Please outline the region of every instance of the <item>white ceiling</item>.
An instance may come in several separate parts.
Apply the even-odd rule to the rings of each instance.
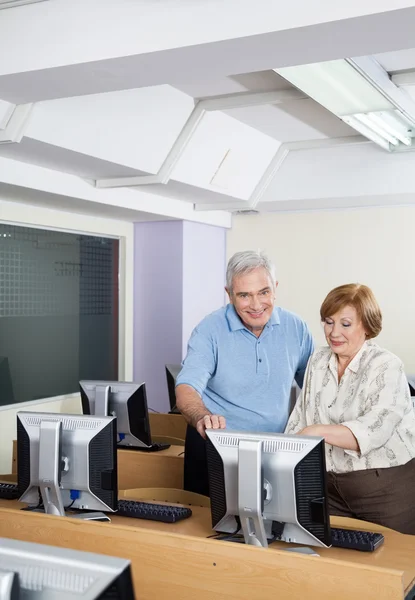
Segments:
[[[415,51],[414,47],[409,49],[375,55],[375,57],[378,61],[387,71],[391,73],[403,71],[411,70],[415,69]]]
[[[7,193],[15,201],[40,203],[44,189],[44,203],[63,209],[98,213],[130,220],[191,215],[194,220],[229,225],[228,211],[254,208],[261,211],[297,210],[366,205],[406,202],[415,195],[415,183],[408,175],[415,166],[415,152],[402,155],[385,154],[312,99],[305,97],[272,70],[277,67],[361,55],[373,55],[387,72],[392,74],[415,70],[414,28],[415,6],[404,0],[363,0],[343,5],[325,0],[312,10],[306,0],[293,0],[284,10],[272,0],[230,0],[226,5],[218,0],[161,0],[135,3],[128,0],[88,1],[51,0],[2,12],[0,22],[0,100],[15,104],[32,103],[31,118],[22,123],[23,139],[0,145],[0,195]],[[220,110],[209,112],[198,123],[192,112],[196,101],[210,99]],[[89,197],[97,179],[99,188],[120,177],[117,188],[93,190],[93,203]],[[65,175],[64,186],[59,193],[58,174]],[[264,104],[251,94],[266,94]],[[238,108],[225,104],[236,99]],[[144,178],[123,182],[120,178]]]

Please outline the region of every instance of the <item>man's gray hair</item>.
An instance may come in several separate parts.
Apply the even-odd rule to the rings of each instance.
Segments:
[[[276,280],[275,275],[275,268],[273,264],[263,252],[259,252],[248,250],[247,251],[237,252],[230,258],[227,266],[226,279],[226,286],[229,292],[232,293],[232,286],[233,278],[250,272],[255,269],[260,268],[264,268],[270,276],[273,288],[275,285]]]

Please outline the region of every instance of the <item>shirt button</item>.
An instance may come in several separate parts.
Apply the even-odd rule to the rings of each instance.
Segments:
[[[263,359],[259,358],[259,362],[262,362],[262,360]]]

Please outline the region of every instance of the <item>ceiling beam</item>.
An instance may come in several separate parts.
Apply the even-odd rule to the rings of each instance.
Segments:
[[[4,99],[17,104],[49,99],[129,89],[168,83],[172,85],[199,77],[201,72],[207,77],[226,76],[340,58],[393,51],[413,47],[413,25],[415,18],[415,8],[409,0],[363,0],[359,2],[335,3],[330,0],[321,0],[316,7],[305,0],[294,0],[287,5],[270,0],[230,0],[226,3],[215,1],[215,10],[206,2],[195,3],[189,8],[185,2],[175,2],[173,8],[168,0],[152,2],[73,0],[69,2],[46,2],[4,12],[0,21],[0,43],[4,50],[0,55],[0,88]],[[21,39],[25,39],[25,52],[22,52]],[[80,30],[79,11],[82,11],[82,26]]]
[[[5,126],[0,130],[0,144],[12,143],[16,143],[20,142],[28,125],[32,110],[32,104],[24,104],[13,107],[13,110],[8,115],[7,123],[4,123]]]
[[[279,104],[308,97],[294,89],[268,92],[251,92],[222,95],[195,100],[194,108],[156,175],[110,178],[97,179],[94,185],[98,188],[133,187],[143,185],[167,184],[175,167],[203,118],[205,112],[227,110],[234,108],[248,107],[272,104]]]
[[[274,105],[301,99],[307,99],[309,96],[294,88],[290,90],[281,90],[262,92],[245,92],[214,96],[197,100],[202,103],[205,111],[210,111],[227,110],[265,105]]]
[[[414,70],[393,74],[391,78],[393,83],[399,87],[404,87],[415,86],[415,70]]]

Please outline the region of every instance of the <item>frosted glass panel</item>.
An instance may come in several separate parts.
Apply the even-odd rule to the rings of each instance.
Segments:
[[[49,397],[78,391],[79,379],[118,379],[118,240],[0,224],[0,405]]]

